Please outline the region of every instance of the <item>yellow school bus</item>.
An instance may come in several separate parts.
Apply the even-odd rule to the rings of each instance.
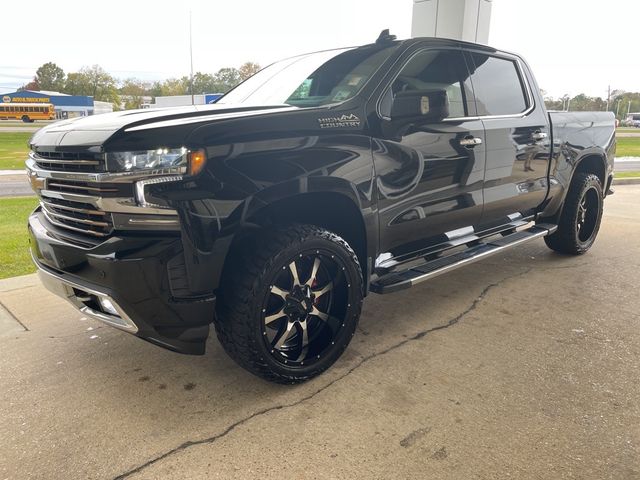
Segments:
[[[21,120],[24,122],[32,122],[35,120],[51,120],[55,119],[55,113],[53,104],[39,103],[0,103],[0,120],[17,119]]]

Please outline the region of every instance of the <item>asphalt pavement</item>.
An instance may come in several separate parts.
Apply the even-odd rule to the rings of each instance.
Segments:
[[[0,282],[0,407],[0,479],[116,479],[184,479],[207,478],[236,479],[542,479],[623,480],[640,478],[640,274],[640,186],[620,186],[607,201],[600,236],[591,252],[577,257],[554,254],[539,240],[396,294],[367,297],[358,331],[347,351],[334,367],[315,380],[296,387],[268,384],[236,367],[211,335],[206,356],[192,357],[169,352],[82,316],[61,300],[46,292],[32,275]]]
[[[16,173],[9,175],[0,175],[0,197],[30,196],[35,195],[29,183],[25,172],[16,171]]]
[[[623,157],[619,158],[616,158],[615,163],[615,171],[619,172],[636,171],[640,171],[640,157]]]
[[[36,121],[32,123],[26,123],[18,121],[0,121],[0,132],[16,133],[25,132],[34,132],[50,124],[56,121]]]
[[[0,124],[0,132],[13,133],[23,133],[21,132],[30,133],[31,133],[36,131],[43,127],[42,126],[32,127],[22,127],[2,126]]]

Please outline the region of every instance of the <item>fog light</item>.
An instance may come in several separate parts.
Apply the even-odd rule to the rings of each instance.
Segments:
[[[115,316],[119,316],[119,313],[112,302],[108,299],[103,297],[99,297],[99,301],[100,305],[104,312],[108,313]]]

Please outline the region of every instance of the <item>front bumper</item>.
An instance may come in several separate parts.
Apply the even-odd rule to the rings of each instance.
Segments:
[[[136,324],[116,302],[108,295],[85,285],[78,284],[66,279],[62,275],[54,273],[40,264],[34,258],[34,262],[38,268],[38,275],[41,282],[48,290],[62,298],[66,299],[84,314],[112,326],[134,334],[138,332],[139,328]],[[104,311],[103,302],[109,302],[113,311]]]
[[[147,235],[112,236],[95,246],[87,247],[74,244],[57,235],[55,226],[49,223],[39,208],[29,217],[29,231],[32,257],[46,288],[69,301],[84,314],[158,345],[183,353],[204,354],[206,341],[215,310],[215,295],[190,294],[185,270],[181,268],[183,255],[182,244],[179,237],[169,235],[152,237]]]

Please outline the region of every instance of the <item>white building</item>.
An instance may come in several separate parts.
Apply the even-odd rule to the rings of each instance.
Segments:
[[[94,102],[93,115],[105,113],[109,113],[113,112],[113,104],[109,102],[100,101],[94,100],[93,104]]]
[[[483,44],[487,44],[489,35],[492,0],[414,0],[412,20],[412,37],[433,37],[448,38]]]
[[[192,100],[192,95],[161,96],[155,97],[155,103],[143,105],[143,108],[162,108],[195,105],[202,105],[216,103],[214,102],[224,94],[221,93],[216,93],[212,94],[203,94],[193,95],[193,103]]]

